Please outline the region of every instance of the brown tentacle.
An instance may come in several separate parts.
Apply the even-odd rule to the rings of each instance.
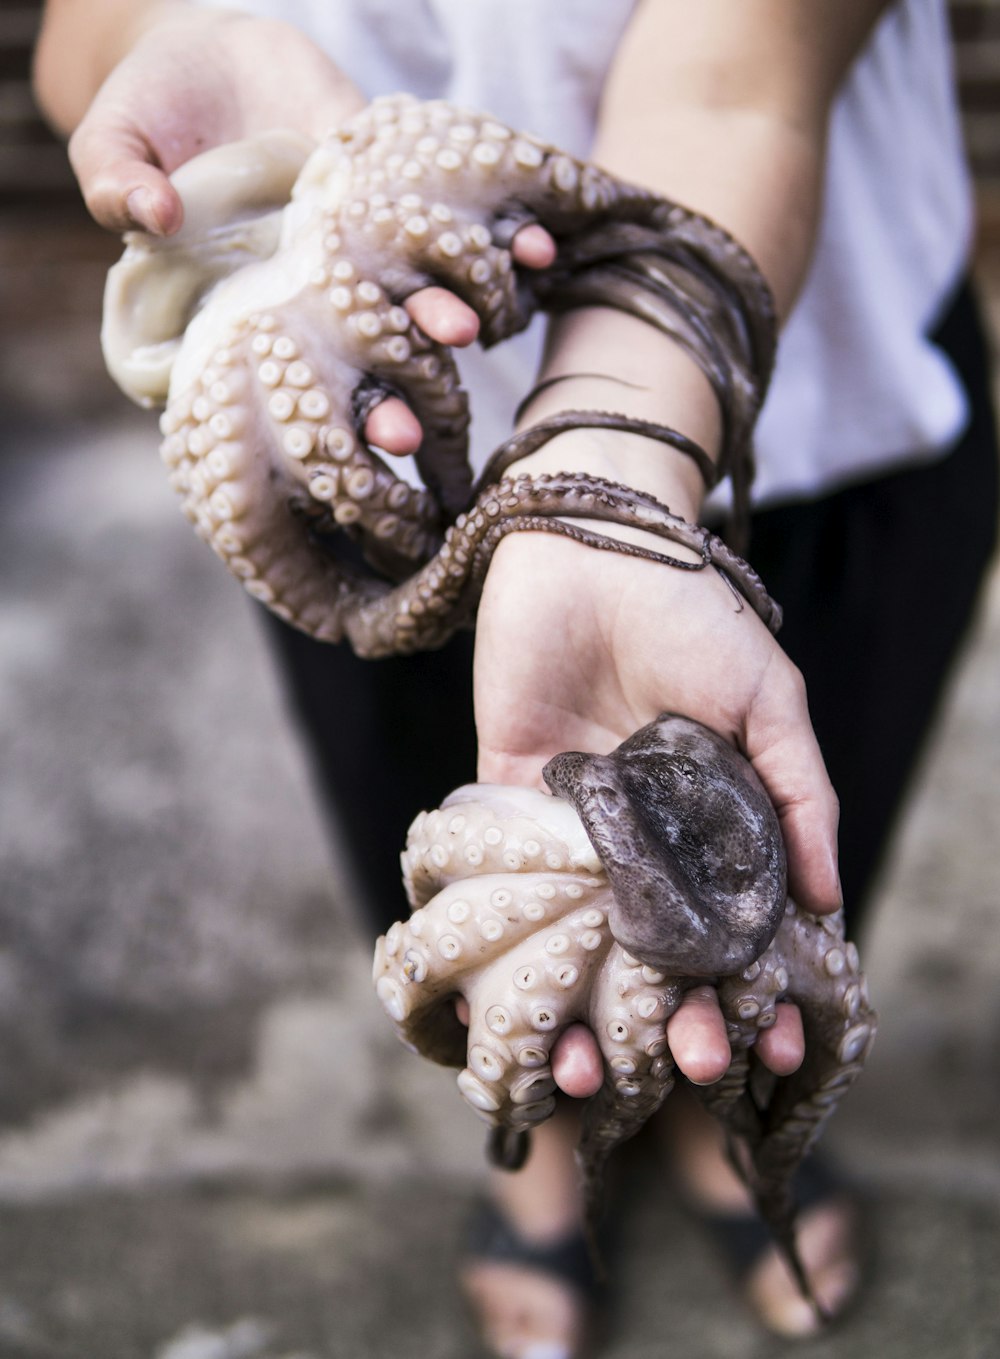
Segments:
[[[394,591],[372,589],[364,603],[349,611],[343,626],[358,654],[372,657],[438,647],[474,614],[492,555],[502,538],[512,532],[539,531],[555,533],[590,546],[694,572],[713,565],[722,572],[772,631],[780,625],[781,613],[754,571],[708,530],[680,519],[652,496],[584,474],[565,474],[556,476],[520,477],[483,490],[469,513],[460,516],[446,534],[443,546],[429,563]],[[694,562],[603,535],[564,520],[573,518],[604,521],[639,528],[699,553]]]

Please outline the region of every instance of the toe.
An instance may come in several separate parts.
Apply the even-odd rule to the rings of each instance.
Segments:
[[[833,1319],[841,1314],[853,1299],[860,1283],[860,1269],[856,1252],[856,1211],[848,1199],[840,1198],[819,1204],[802,1215],[797,1235],[800,1255],[815,1296],[828,1317]],[[747,1298],[762,1321],[772,1332],[790,1339],[806,1338],[820,1332],[822,1324],[812,1306],[802,1296],[786,1263],[775,1249],[763,1257],[747,1280]]]
[[[574,1359],[582,1353],[586,1324],[586,1309],[582,1297],[570,1286],[540,1272],[496,1262],[475,1262],[463,1271],[461,1280],[468,1300],[475,1314],[484,1343],[498,1359]]]

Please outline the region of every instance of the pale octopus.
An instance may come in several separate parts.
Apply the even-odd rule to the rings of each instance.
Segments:
[[[771,295],[750,257],[715,224],[482,115],[397,96],[379,100],[314,148],[285,132],[207,152],[174,175],[186,210],[183,230],[165,241],[133,232],[107,286],[103,340],[111,374],[140,403],[164,402],[162,454],[189,520],[251,593],[292,625],[371,657],[437,646],[473,618],[491,553],[505,532],[543,529],[692,571],[713,566],[774,631],[781,613],[751,568],[705,528],[686,523],[648,495],[583,475],[503,478],[507,466],[566,428],[589,424],[642,432],[694,460],[708,483],[729,474],[737,520],[744,514],[752,468],[749,439],[774,360],[775,321]],[[786,898],[782,846],[772,808],[746,763],[721,739],[681,717],[663,717],[608,756],[560,755],[545,770],[556,797],[521,788],[465,787],[415,822],[403,861],[413,914],[380,941],[374,966],[378,993],[404,1040],[436,1060],[462,1066],[459,1089],[495,1130],[493,1155],[511,1166],[524,1154],[525,1133],[555,1106],[549,1055],[558,1033],[577,1018],[591,1025],[605,1061],[605,1083],[588,1107],[580,1155],[592,1208],[606,1155],[659,1107],[675,1080],[664,1024],[692,984],[716,984],[735,1054],[727,1076],[700,1096],[752,1153],[751,1179],[762,1211],[794,1264],[792,1174],[863,1062],[875,1029],[865,984],[839,917],[811,918]],[[628,310],[674,336],[697,360],[719,398],[724,438],[719,467],[679,432],[604,411],[574,413],[532,428],[498,449],[475,487],[467,462],[468,405],[450,352],[423,334],[401,303],[431,282],[450,288],[478,313],[484,345],[522,330],[535,310],[598,304]],[[363,439],[366,416],[387,395],[403,395],[425,431],[411,485]],[[766,1081],[750,1053],[784,997],[798,1003],[806,1024],[807,1060],[795,1077]],[[513,270],[509,246],[518,228],[541,222],[558,246],[554,265],[537,271]],[[680,558],[606,537],[575,520],[627,523],[695,551]],[[469,1032],[458,1023],[452,1001],[469,999]]]
[[[490,345],[525,327],[534,311],[604,303],[634,312],[677,337],[699,361],[719,397],[725,429],[721,472],[731,474],[738,511],[751,476],[750,434],[773,361],[775,326],[771,295],[749,256],[714,224],[481,115],[395,95],[377,101],[314,149],[292,134],[277,133],[213,150],[183,166],[173,178],[185,206],[185,226],[169,239],[129,233],[125,255],[109,274],[102,336],[108,368],[124,390],[145,405],[166,401],[161,452],[187,517],[251,594],[291,624],[327,641],[347,639],[359,655],[372,657],[438,646],[458,627],[472,620],[491,552],[505,532],[540,528],[692,570],[715,564],[772,627],[781,616],[754,573],[718,538],[679,519],[650,496],[582,475],[494,482],[510,462],[566,427],[597,424],[639,430],[695,460],[710,483],[718,473],[700,448],[675,430],[603,412],[578,413],[533,429],[494,454],[475,494],[467,459],[468,405],[450,350],[427,339],[400,302],[431,282],[448,287],[478,312],[481,344]],[[412,486],[363,440],[364,420],[379,400],[403,394],[425,431]],[[623,544],[566,521],[582,518],[632,524],[696,550],[694,563]],[[546,270],[513,270],[508,246],[520,225],[541,222],[557,243],[556,261]]]

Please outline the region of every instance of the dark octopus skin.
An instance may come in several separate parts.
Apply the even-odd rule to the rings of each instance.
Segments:
[[[699,553],[695,564],[655,552],[644,554],[691,570],[714,565],[773,628],[781,616],[750,568],[713,535],[677,518],[651,497],[585,475],[494,481],[525,447],[517,442],[500,450],[476,488],[467,464],[468,406],[450,350],[429,340],[399,303],[429,283],[447,287],[478,313],[481,344],[492,345],[524,328],[535,311],[601,304],[632,312],[675,337],[697,359],[719,398],[724,434],[719,468],[678,432],[602,412],[565,414],[534,438],[593,424],[642,432],[694,459],[709,483],[730,474],[737,512],[744,508],[752,468],[749,438],[772,366],[776,329],[771,295],[751,258],[710,221],[479,114],[396,95],[379,99],[313,150],[282,134],[217,149],[187,164],[174,178],[186,208],[185,227],[167,240],[132,232],[106,292],[104,338],[109,367],[124,388],[147,405],[166,398],[161,451],[189,521],[253,595],[295,627],[370,657],[435,647],[472,620],[491,551],[507,531],[545,530],[605,548],[645,555],[571,521],[581,518],[640,526]],[[423,486],[402,480],[363,438],[364,420],[378,402],[393,394],[405,397],[425,432],[416,460]],[[554,264],[538,271],[513,269],[509,246],[518,228],[541,222],[558,245]]]
[[[834,1108],[859,1074],[877,1026],[854,944],[844,940],[842,914],[819,918],[799,910],[787,895],[783,843],[774,809],[748,762],[717,734],[686,717],[665,713],[606,756],[569,752],[555,757],[543,771],[554,796],[523,788],[471,784],[414,822],[402,861],[412,914],[378,941],[373,970],[377,993],[405,1044],[435,1061],[460,1067],[459,1089],[490,1127],[493,1158],[514,1168],[524,1157],[529,1129],[549,1116],[556,1105],[549,1055],[558,1036],[574,1021],[589,1024],[602,1054],[605,1074],[601,1090],[586,1103],[579,1152],[588,1223],[596,1223],[606,1158],[659,1108],[676,1082],[665,1026],[690,987],[715,986],[734,1055],[725,1077],[712,1087],[691,1087],[727,1132],[737,1165],[809,1300],[813,1300],[795,1248],[794,1176]],[[796,1073],[779,1079],[767,1073],[752,1053],[758,1034],[776,1023],[776,1006],[787,999],[800,1007],[805,1034],[805,1061]],[[456,1019],[454,1001],[460,995],[469,1003],[468,1031]]]

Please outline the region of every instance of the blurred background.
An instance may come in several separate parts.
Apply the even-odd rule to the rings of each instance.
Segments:
[[[120,245],[88,222],[59,145],[32,107],[28,72],[39,7],[6,3],[0,11],[0,1299],[0,1359],[328,1359],[332,1356],[469,1356],[475,1345],[452,1290],[453,1243],[481,1166],[481,1126],[461,1108],[449,1074],[430,1069],[398,1048],[369,992],[369,951],[352,931],[343,882],[249,602],[183,524],[157,458],[155,419],[130,407],[105,375],[98,344],[102,283]],[[864,955],[884,1024],[868,1074],[835,1122],[829,1140],[870,1198],[878,1269],[858,1311],[839,1332],[802,1348],[806,1357],[861,1353],[979,1359],[1000,1354],[1000,937],[996,846],[1000,815],[1000,587],[994,582],[898,838]],[[663,1192],[638,1202],[625,1228],[626,1273],[614,1359],[661,1355],[668,1334],[678,1354],[757,1358],[772,1350],[735,1303],[722,1305],[711,1251]],[[1000,4],[966,0],[952,6],[967,134],[982,206],[976,268],[996,330],[1000,327]]]

